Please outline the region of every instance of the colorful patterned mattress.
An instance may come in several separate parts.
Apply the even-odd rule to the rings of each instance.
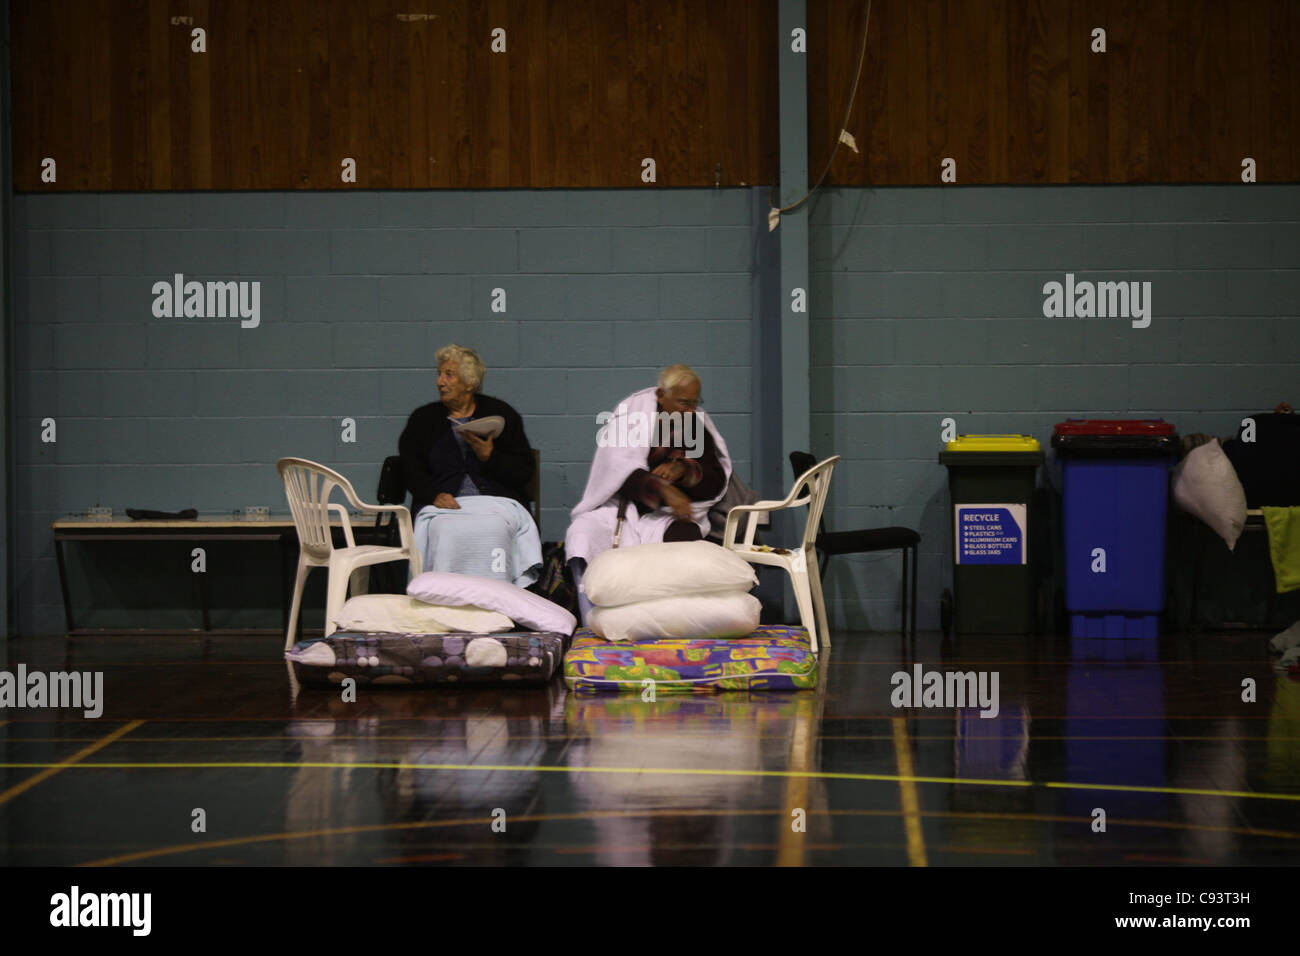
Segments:
[[[509,632],[486,635],[464,634],[414,634],[337,632],[329,636],[296,643],[285,655],[302,685],[338,685],[346,678],[354,678],[359,685],[421,686],[492,682],[546,683],[559,667],[567,638],[562,634],[546,632]]]
[[[666,639],[620,642],[606,642],[584,626],[575,632],[571,648],[564,657],[564,679],[578,694],[644,691],[647,678],[654,681],[655,694],[707,692],[718,690],[790,690],[815,688],[817,681],[817,659],[810,646],[806,630],[802,627],[761,625],[749,637],[720,639]]]

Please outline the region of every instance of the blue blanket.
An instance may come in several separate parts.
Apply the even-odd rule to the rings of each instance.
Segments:
[[[439,508],[431,505],[421,509],[414,520],[414,537],[424,570],[467,574],[507,581],[519,587],[528,587],[538,579],[542,561],[540,534],[528,510],[515,500],[496,496],[468,496],[456,498],[460,509]]]

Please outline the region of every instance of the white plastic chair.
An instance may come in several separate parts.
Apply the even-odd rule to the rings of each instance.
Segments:
[[[298,458],[282,458],[277,463],[277,469],[284,481],[286,493],[300,542],[300,550],[285,647],[287,652],[294,643],[302,596],[308,572],[315,567],[327,567],[329,571],[324,633],[327,637],[335,631],[334,618],[344,605],[351,575],[357,569],[396,560],[409,560],[413,575],[421,572],[421,558],[415,546],[410,511],[403,505],[371,505],[360,501],[350,482],[340,474],[318,463]],[[356,545],[348,512],[342,504],[328,502],[335,487],[339,487],[353,508],[372,514],[395,511],[399,526],[401,546]],[[339,512],[347,547],[334,548],[330,522],[330,510]]]
[[[790,574],[803,626],[808,630],[812,651],[818,652],[820,637],[828,648],[831,644],[816,553],[815,543],[832,473],[839,456],[834,456],[815,465],[798,478],[789,494],[781,501],[760,501],[751,505],[734,506],[728,513],[723,545],[751,563],[780,567]],[[760,517],[779,510],[800,507],[807,504],[808,510],[800,547],[781,554],[774,550],[760,550],[753,544]],[[736,542],[736,536],[741,519],[748,514],[743,542]]]

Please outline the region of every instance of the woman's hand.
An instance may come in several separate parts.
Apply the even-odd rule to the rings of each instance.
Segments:
[[[449,509],[457,509],[461,508],[455,498],[449,493],[441,493],[436,496],[433,503],[435,507]]]
[[[663,490],[662,495],[664,505],[670,509],[679,520],[691,520],[692,516],[690,505],[690,500],[684,492],[674,486],[670,485]]]
[[[490,437],[482,437],[466,431],[461,433],[466,440],[471,450],[481,462],[486,462],[492,454],[494,447],[494,439]]]
[[[685,472],[685,466],[679,461],[667,461],[659,465],[653,470],[652,474],[663,478],[671,482],[675,482],[681,479]]]

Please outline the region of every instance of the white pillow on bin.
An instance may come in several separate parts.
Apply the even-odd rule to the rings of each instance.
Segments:
[[[734,591],[709,592],[656,599],[614,607],[595,607],[588,616],[588,626],[599,636],[609,641],[625,641],[674,638],[705,639],[748,636],[759,626],[762,603],[752,594]]]
[[[540,596],[505,581],[457,573],[429,571],[416,576],[408,585],[406,594],[430,604],[460,606],[469,605],[503,614],[525,629],[571,635],[577,624],[576,618],[564,608]]]
[[[734,552],[708,541],[642,544],[605,551],[592,561],[582,577],[582,588],[588,599],[597,607],[614,607],[666,597],[707,592],[747,592],[757,584],[757,578],[752,565]]]
[[[376,594],[352,597],[343,606],[333,621],[340,631],[379,633],[420,634],[462,633],[483,634],[515,630],[514,621],[505,614],[470,605],[454,606],[430,604],[405,595]]]
[[[1222,537],[1230,550],[1234,550],[1247,518],[1247,504],[1243,487],[1233,465],[1224,452],[1217,438],[1195,448],[1175,467],[1172,477],[1172,489],[1175,502],[1186,511],[1197,517]]]

